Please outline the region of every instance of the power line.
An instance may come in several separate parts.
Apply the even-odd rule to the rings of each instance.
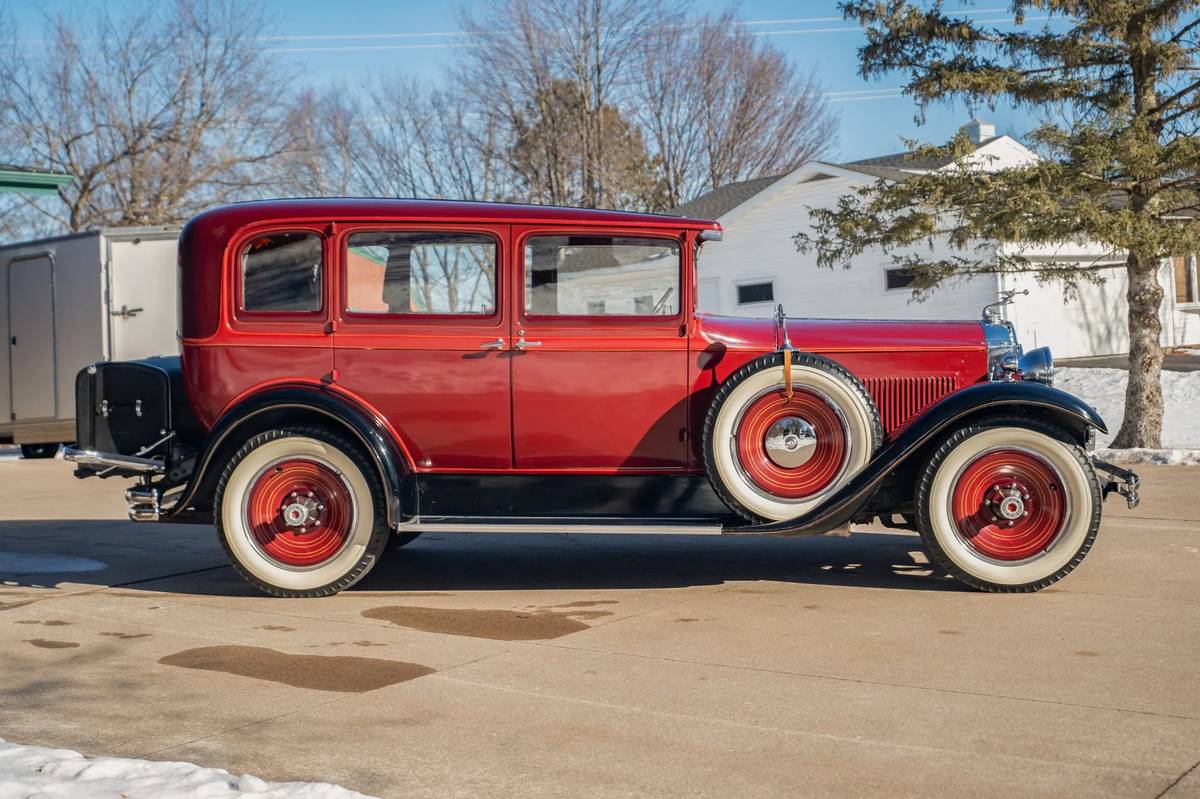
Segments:
[[[882,88],[824,92],[822,95],[828,98],[848,96],[853,96],[884,93],[893,93],[902,91],[903,87],[880,87]]]
[[[444,31],[440,32],[404,32],[355,34],[351,33],[333,34],[293,34],[260,36],[256,38],[261,41],[320,41],[417,38],[456,37],[468,35],[463,31]],[[794,24],[807,24],[845,21],[843,17],[805,17],[803,18],[789,18],[738,20],[734,24],[749,27]],[[836,28],[807,29],[776,31],[755,31],[760,34],[771,35],[806,33],[837,32],[848,30],[863,30],[854,26],[840,26]],[[1009,9],[1001,7],[993,8],[965,10],[953,13],[963,16],[972,16],[1004,12]],[[1008,20],[1001,18],[976,21],[987,23]],[[1030,17],[1029,19],[1044,19],[1049,17]]]

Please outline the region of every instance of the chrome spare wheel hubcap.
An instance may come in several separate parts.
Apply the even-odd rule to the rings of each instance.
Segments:
[[[789,416],[780,419],[773,423],[768,430],[765,439],[765,449],[767,455],[773,463],[782,468],[795,468],[806,464],[813,456],[817,442],[816,434],[812,425],[804,419],[796,416]]]

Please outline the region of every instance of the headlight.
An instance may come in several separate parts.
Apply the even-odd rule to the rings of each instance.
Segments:
[[[1023,380],[1028,380],[1043,383],[1049,385],[1053,385],[1053,373],[1054,365],[1052,353],[1048,347],[1038,347],[1018,357],[1017,368]]]

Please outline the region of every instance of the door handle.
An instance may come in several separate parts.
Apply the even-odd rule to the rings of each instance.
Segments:
[[[534,347],[540,347],[543,343],[540,341],[528,341],[522,337],[514,343],[514,349],[521,350]]]
[[[120,309],[111,311],[111,315],[123,319],[129,319],[134,317],[139,313],[143,312],[144,309],[140,307],[134,308],[130,308],[126,305],[122,305]]]
[[[495,340],[486,342],[480,345],[480,349],[489,350],[500,350],[504,348],[505,344],[505,340],[499,337]]]

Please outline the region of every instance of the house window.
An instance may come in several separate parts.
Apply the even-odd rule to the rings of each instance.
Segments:
[[[245,311],[274,313],[285,312],[316,312],[322,309],[322,239],[314,233],[289,232],[267,234],[254,238],[245,248],[242,254],[242,307]]]
[[[773,281],[738,285],[737,288],[738,304],[741,305],[770,302],[774,302]]]
[[[1175,297],[1177,304],[1188,304],[1200,302],[1200,286],[1198,286],[1197,259],[1195,253],[1187,256],[1177,256],[1173,259],[1174,275]]]
[[[904,289],[910,287],[915,280],[915,276],[911,270],[904,268],[890,268],[885,270],[885,282],[887,290],[891,290]]]

